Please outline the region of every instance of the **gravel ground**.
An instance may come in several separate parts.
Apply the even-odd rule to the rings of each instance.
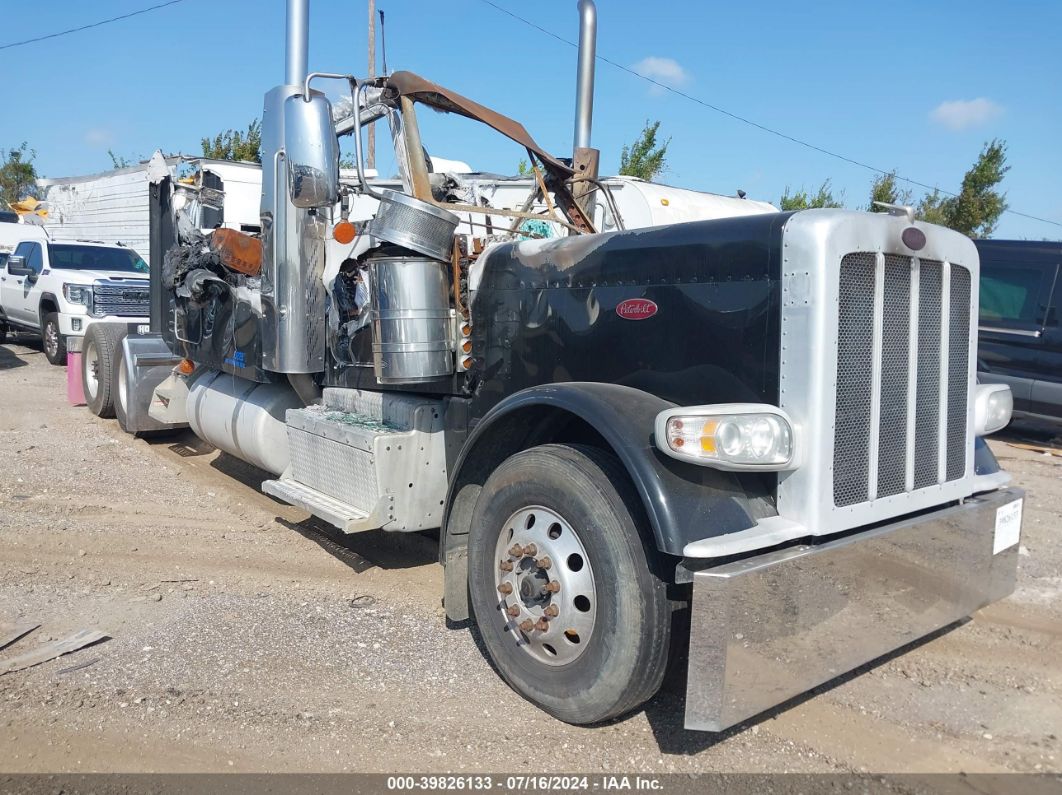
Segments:
[[[0,653],[1,659],[81,628],[101,629],[113,639],[33,668],[0,676],[0,768],[6,772],[172,771],[811,772],[1061,771],[1062,767],[1062,599],[1062,458],[1011,446],[1019,431],[991,443],[1027,496],[1017,592],[963,624],[855,676],[832,682],[807,699],[717,736],[682,730],[682,683],[672,681],[643,711],[604,726],[580,729],[559,723],[516,696],[491,670],[472,631],[445,628],[434,537],[369,533],[345,538],[257,491],[260,474],[185,437],[147,442],[123,435],[117,427],[65,402],[65,370],[49,366],[29,338],[0,348],[0,622],[34,620],[43,627]]]

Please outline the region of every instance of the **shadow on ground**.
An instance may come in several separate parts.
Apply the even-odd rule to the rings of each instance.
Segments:
[[[1062,449],[1062,422],[1055,423],[1039,420],[1019,418],[1014,420],[1001,431],[988,438],[993,440],[1019,446],[1028,445],[1039,447]]]
[[[438,532],[391,532],[383,530],[366,531],[348,535],[313,517],[296,523],[277,516],[275,521],[315,543],[338,560],[359,573],[375,567],[387,570],[398,569],[412,569],[434,564],[438,559]]]
[[[43,355],[40,345],[40,340],[20,335],[13,340],[11,332],[8,332],[8,342],[0,346],[0,371],[26,366],[30,357]]]

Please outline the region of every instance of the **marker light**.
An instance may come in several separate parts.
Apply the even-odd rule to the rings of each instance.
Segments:
[[[335,225],[333,232],[333,237],[336,242],[345,245],[350,244],[356,238],[356,229],[353,223],[346,221],[341,221]]]
[[[1000,384],[978,384],[975,391],[974,402],[974,431],[977,436],[984,436],[995,432],[1003,428],[1010,422],[1013,410],[1013,395],[1009,386]]]
[[[776,471],[794,468],[795,446],[792,425],[785,413],[776,407],[764,404],[717,404],[702,406],[677,408],[662,412],[657,416],[655,428],[655,443],[662,452],[678,459],[726,470],[755,470]]]

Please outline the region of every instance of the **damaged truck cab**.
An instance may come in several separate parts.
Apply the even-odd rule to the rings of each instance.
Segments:
[[[289,0],[288,79],[266,95],[263,129],[262,235],[236,244],[184,233],[165,180],[155,186],[152,294],[159,355],[133,376],[132,395],[160,426],[188,422],[201,438],[272,473],[262,490],[347,532],[440,530],[446,613],[453,621],[474,618],[497,669],[520,694],[562,720],[585,725],[627,713],[651,698],[661,685],[675,633],[689,632],[686,726],[719,731],[953,622],[1010,593],[1014,585],[1022,501],[981,438],[1009,420],[1009,391],[974,382],[978,257],[971,241],[954,232],[917,221],[901,207],[880,215],[827,209],[785,214],[756,203],[718,197],[698,221],[628,228],[615,190],[598,176],[588,134],[593,55],[582,50],[576,148],[570,162],[550,156],[518,123],[414,74],[400,73],[369,81],[306,72],[306,1]],[[422,105],[481,121],[525,148],[535,176],[525,199],[504,202],[505,180],[429,172],[415,112]],[[384,189],[363,174],[360,128],[376,121],[390,125],[402,190]],[[312,81],[336,78],[351,90],[350,114],[337,114]],[[339,179],[337,134],[354,136],[358,177]],[[593,3],[582,0],[584,42],[592,42]]]

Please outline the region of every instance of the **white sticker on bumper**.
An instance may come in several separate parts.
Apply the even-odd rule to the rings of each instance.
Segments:
[[[996,516],[993,549],[994,555],[1018,543],[1020,535],[1023,503],[1021,498],[997,509]]]

